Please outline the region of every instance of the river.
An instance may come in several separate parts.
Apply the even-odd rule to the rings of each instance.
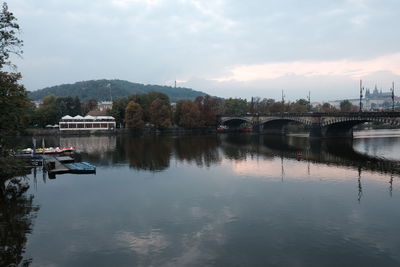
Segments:
[[[167,137],[96,136],[88,137],[46,137],[46,145],[73,145],[78,149],[80,158],[97,166],[97,173],[93,175],[62,174],[51,180],[38,169],[28,175],[30,187],[27,193],[33,196],[31,200],[10,208],[17,209],[27,206],[35,206],[37,210],[29,214],[32,231],[25,231],[25,240],[14,240],[26,246],[24,257],[31,260],[31,266],[340,266],[400,266],[400,133],[397,129],[357,132],[353,141],[311,140],[301,136],[281,137],[242,135]],[[17,142],[28,147],[30,139],[21,139]],[[14,224],[2,224],[11,229]]]

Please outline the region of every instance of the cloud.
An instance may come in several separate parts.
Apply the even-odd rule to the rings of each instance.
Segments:
[[[22,29],[21,37],[24,41],[24,58],[16,62],[23,75],[23,82],[29,91],[62,83],[71,83],[81,80],[108,78],[115,78],[143,83],[160,84],[180,78],[185,85],[218,96],[236,96],[249,97],[248,93],[262,95],[269,93],[264,89],[289,88],[299,91],[303,88],[318,87],[323,83],[326,91],[344,85],[351,88],[353,80],[377,71],[398,74],[398,64],[394,61],[398,59],[400,36],[392,33],[400,26],[397,11],[400,6],[396,1],[384,1],[380,2],[355,0],[322,1],[312,0],[306,2],[291,0],[271,1],[255,0],[250,2],[235,0],[135,0],[61,1],[44,0],[40,1],[16,0],[9,3],[10,10],[14,12]],[[325,86],[328,82],[334,82],[329,86]]]
[[[324,76],[344,76],[349,77],[352,79],[359,79],[380,71],[388,71],[400,76],[400,53],[383,56],[368,60],[349,60],[317,61],[276,62],[260,64],[244,65],[231,67],[228,72],[230,73],[229,75],[220,77],[212,78],[210,79],[220,82],[233,81],[240,81],[244,82],[258,80],[274,79],[290,75],[294,75],[307,77]]]
[[[142,256],[148,256],[148,255],[159,251],[165,248],[169,245],[167,240],[165,236],[158,232],[152,231],[147,235],[143,235],[139,236],[134,233],[130,232],[123,231],[116,233],[115,238],[120,244],[121,246],[126,247],[126,246],[138,254]]]
[[[149,6],[154,6],[160,3],[162,1],[160,0],[113,0],[112,3],[114,5],[120,7],[125,7],[138,4],[143,4]]]

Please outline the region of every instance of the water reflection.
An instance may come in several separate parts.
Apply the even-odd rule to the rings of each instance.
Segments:
[[[33,204],[33,195],[28,195],[27,192],[29,186],[25,178],[18,177],[10,178],[2,176],[0,182],[0,266],[27,266],[32,262],[32,258],[24,259],[25,248],[27,241],[27,237],[31,232],[33,224],[33,220],[36,216],[39,207]]]
[[[80,266],[396,266],[400,261],[400,242],[395,234],[400,216],[396,209],[400,195],[398,186],[399,166],[394,153],[391,161],[374,153],[374,145],[400,146],[400,138],[394,143],[381,141],[368,143],[368,148],[364,146],[366,140],[342,141],[311,141],[305,138],[240,135],[222,135],[217,136],[157,137],[106,136],[97,138],[92,143],[86,138],[64,138],[55,142],[76,146],[81,152],[82,159],[90,161],[99,167],[96,175],[80,176],[67,174],[56,180],[40,186],[35,200],[43,204],[26,254],[33,256],[35,265]]]
[[[53,146],[75,146],[85,159],[101,166],[111,166],[115,164],[128,164],[132,169],[148,171],[162,171],[169,168],[172,160],[180,162],[193,163],[200,167],[207,167],[220,164],[225,159],[239,161],[244,161],[259,158],[266,160],[278,157],[283,159],[293,159],[307,162],[308,173],[310,173],[310,167],[312,163],[317,163],[342,167],[347,167],[362,171],[369,171],[381,173],[389,173],[397,176],[400,175],[400,166],[398,148],[399,142],[398,138],[385,138],[345,140],[311,140],[307,138],[295,137],[280,137],[245,135],[222,135],[218,136],[204,136],[200,138],[195,136],[175,137],[94,136],[90,137],[46,137],[46,144]],[[386,151],[390,154],[389,158],[382,156],[382,151]],[[22,147],[28,147],[30,139],[24,141]]]

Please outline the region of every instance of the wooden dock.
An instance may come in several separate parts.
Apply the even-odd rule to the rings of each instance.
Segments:
[[[90,163],[84,162],[74,163],[74,159],[68,156],[58,157],[47,155],[43,156],[44,165],[48,173],[49,177],[55,178],[55,175],[60,174],[70,173],[79,174],[87,174],[96,173],[96,167]]]

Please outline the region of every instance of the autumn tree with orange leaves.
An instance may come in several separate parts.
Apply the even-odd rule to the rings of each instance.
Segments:
[[[171,113],[170,106],[168,102],[159,98],[157,98],[151,103],[149,111],[150,121],[150,122],[159,129],[163,129],[169,127],[171,124]]]

